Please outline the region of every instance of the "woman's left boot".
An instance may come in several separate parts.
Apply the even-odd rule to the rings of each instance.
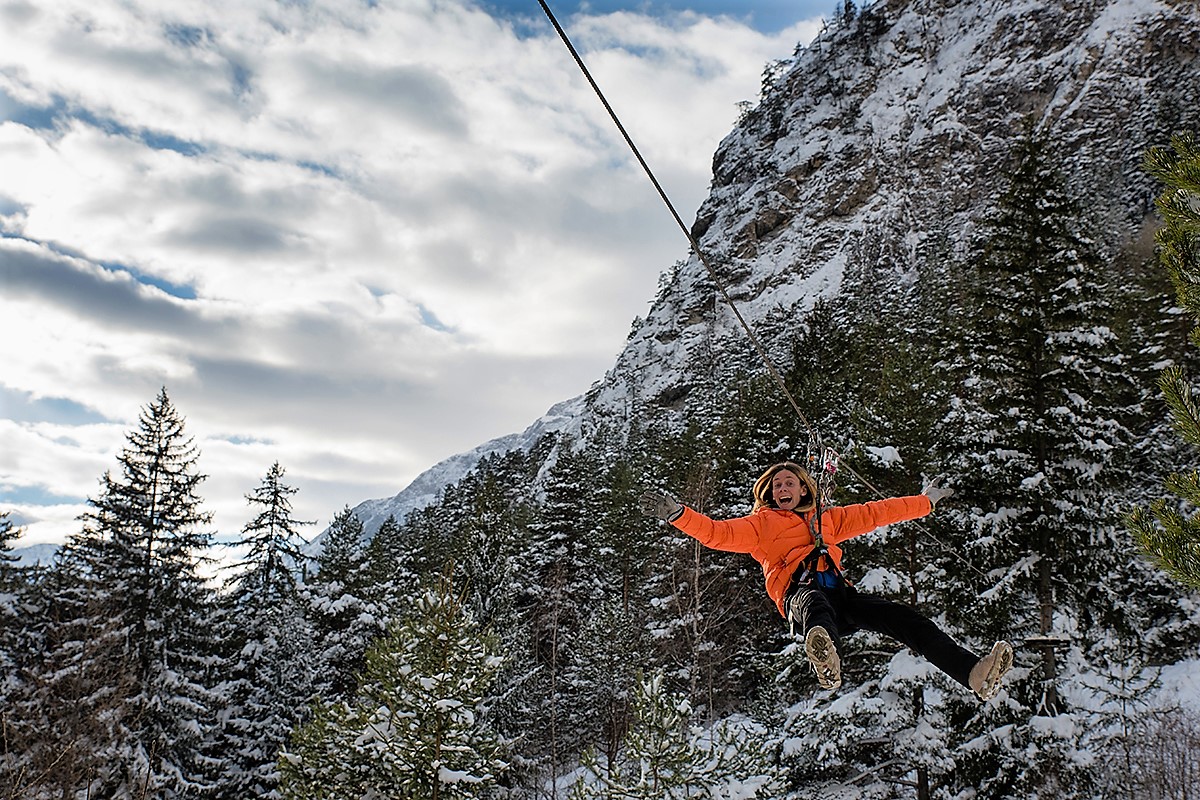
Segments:
[[[968,678],[970,687],[982,700],[986,701],[992,698],[997,692],[1003,677],[1011,668],[1013,664],[1013,651],[1011,645],[1005,641],[1000,641],[995,643],[990,653],[981,658],[972,669]]]
[[[815,626],[807,632],[805,639],[805,648],[808,659],[815,672],[820,686],[825,689],[834,690],[840,687],[841,683],[840,659],[835,646],[827,630],[821,626]]]

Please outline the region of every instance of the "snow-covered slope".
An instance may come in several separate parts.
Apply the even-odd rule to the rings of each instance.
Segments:
[[[961,254],[977,219],[1000,184],[1013,141],[1030,122],[1051,135],[1093,223],[1096,237],[1108,252],[1147,246],[1154,186],[1141,169],[1142,153],[1180,130],[1200,128],[1200,20],[1194,0],[884,0],[830,27],[778,71],[761,99],[721,144],[714,158],[712,191],[699,210],[693,230],[741,313],[766,338],[789,335],[787,325],[763,325],[764,321],[793,319],[821,296],[837,296],[845,276],[868,265],[883,266],[905,281],[932,249]],[[580,438],[602,425],[624,429],[631,414],[649,413],[683,420],[700,392],[736,369],[762,369],[732,313],[722,305],[704,266],[694,256],[671,271],[645,320],[639,320],[613,368],[586,396],[561,404],[520,435],[499,439],[434,466],[392,499],[367,501],[355,509],[372,532],[389,513],[401,518],[470,470],[486,454],[530,445],[545,431],[569,430]]]

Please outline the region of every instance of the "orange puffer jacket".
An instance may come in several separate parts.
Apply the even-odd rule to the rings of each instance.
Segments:
[[[791,511],[764,507],[749,515],[724,521],[714,520],[687,507],[673,525],[712,549],[750,554],[762,566],[768,594],[785,617],[783,601],[793,575],[812,551],[815,543],[806,517]],[[824,509],[821,518],[821,530],[828,553],[840,571],[842,551],[838,543],[886,525],[927,516],[933,507],[925,494]]]

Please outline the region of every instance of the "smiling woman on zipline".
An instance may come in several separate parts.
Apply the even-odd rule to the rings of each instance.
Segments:
[[[841,684],[841,638],[860,629],[875,631],[907,645],[963,686],[970,688],[984,701],[994,696],[1013,661],[1012,647],[1001,640],[982,659],[957,643],[932,621],[907,605],[857,591],[841,572],[841,542],[887,525],[923,517],[953,491],[931,483],[921,494],[838,507],[821,508],[818,484],[805,469],[789,461],[772,466],[753,484],[753,513],[729,520],[714,520],[681,504],[667,492],[646,491],[641,498],[641,513],[664,520],[712,549],[750,554],[763,567],[767,592],[782,615],[804,636],[806,654],[822,689],[837,689]]]

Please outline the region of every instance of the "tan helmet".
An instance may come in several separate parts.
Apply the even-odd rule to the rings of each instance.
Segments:
[[[808,497],[797,504],[795,511],[800,512],[811,511],[815,509],[818,490],[817,484],[807,470],[795,463],[789,461],[776,464],[767,469],[756,481],[753,487],[754,507],[755,511],[763,507],[776,508],[772,493],[772,480],[780,472],[785,470],[793,472],[808,489]]]

